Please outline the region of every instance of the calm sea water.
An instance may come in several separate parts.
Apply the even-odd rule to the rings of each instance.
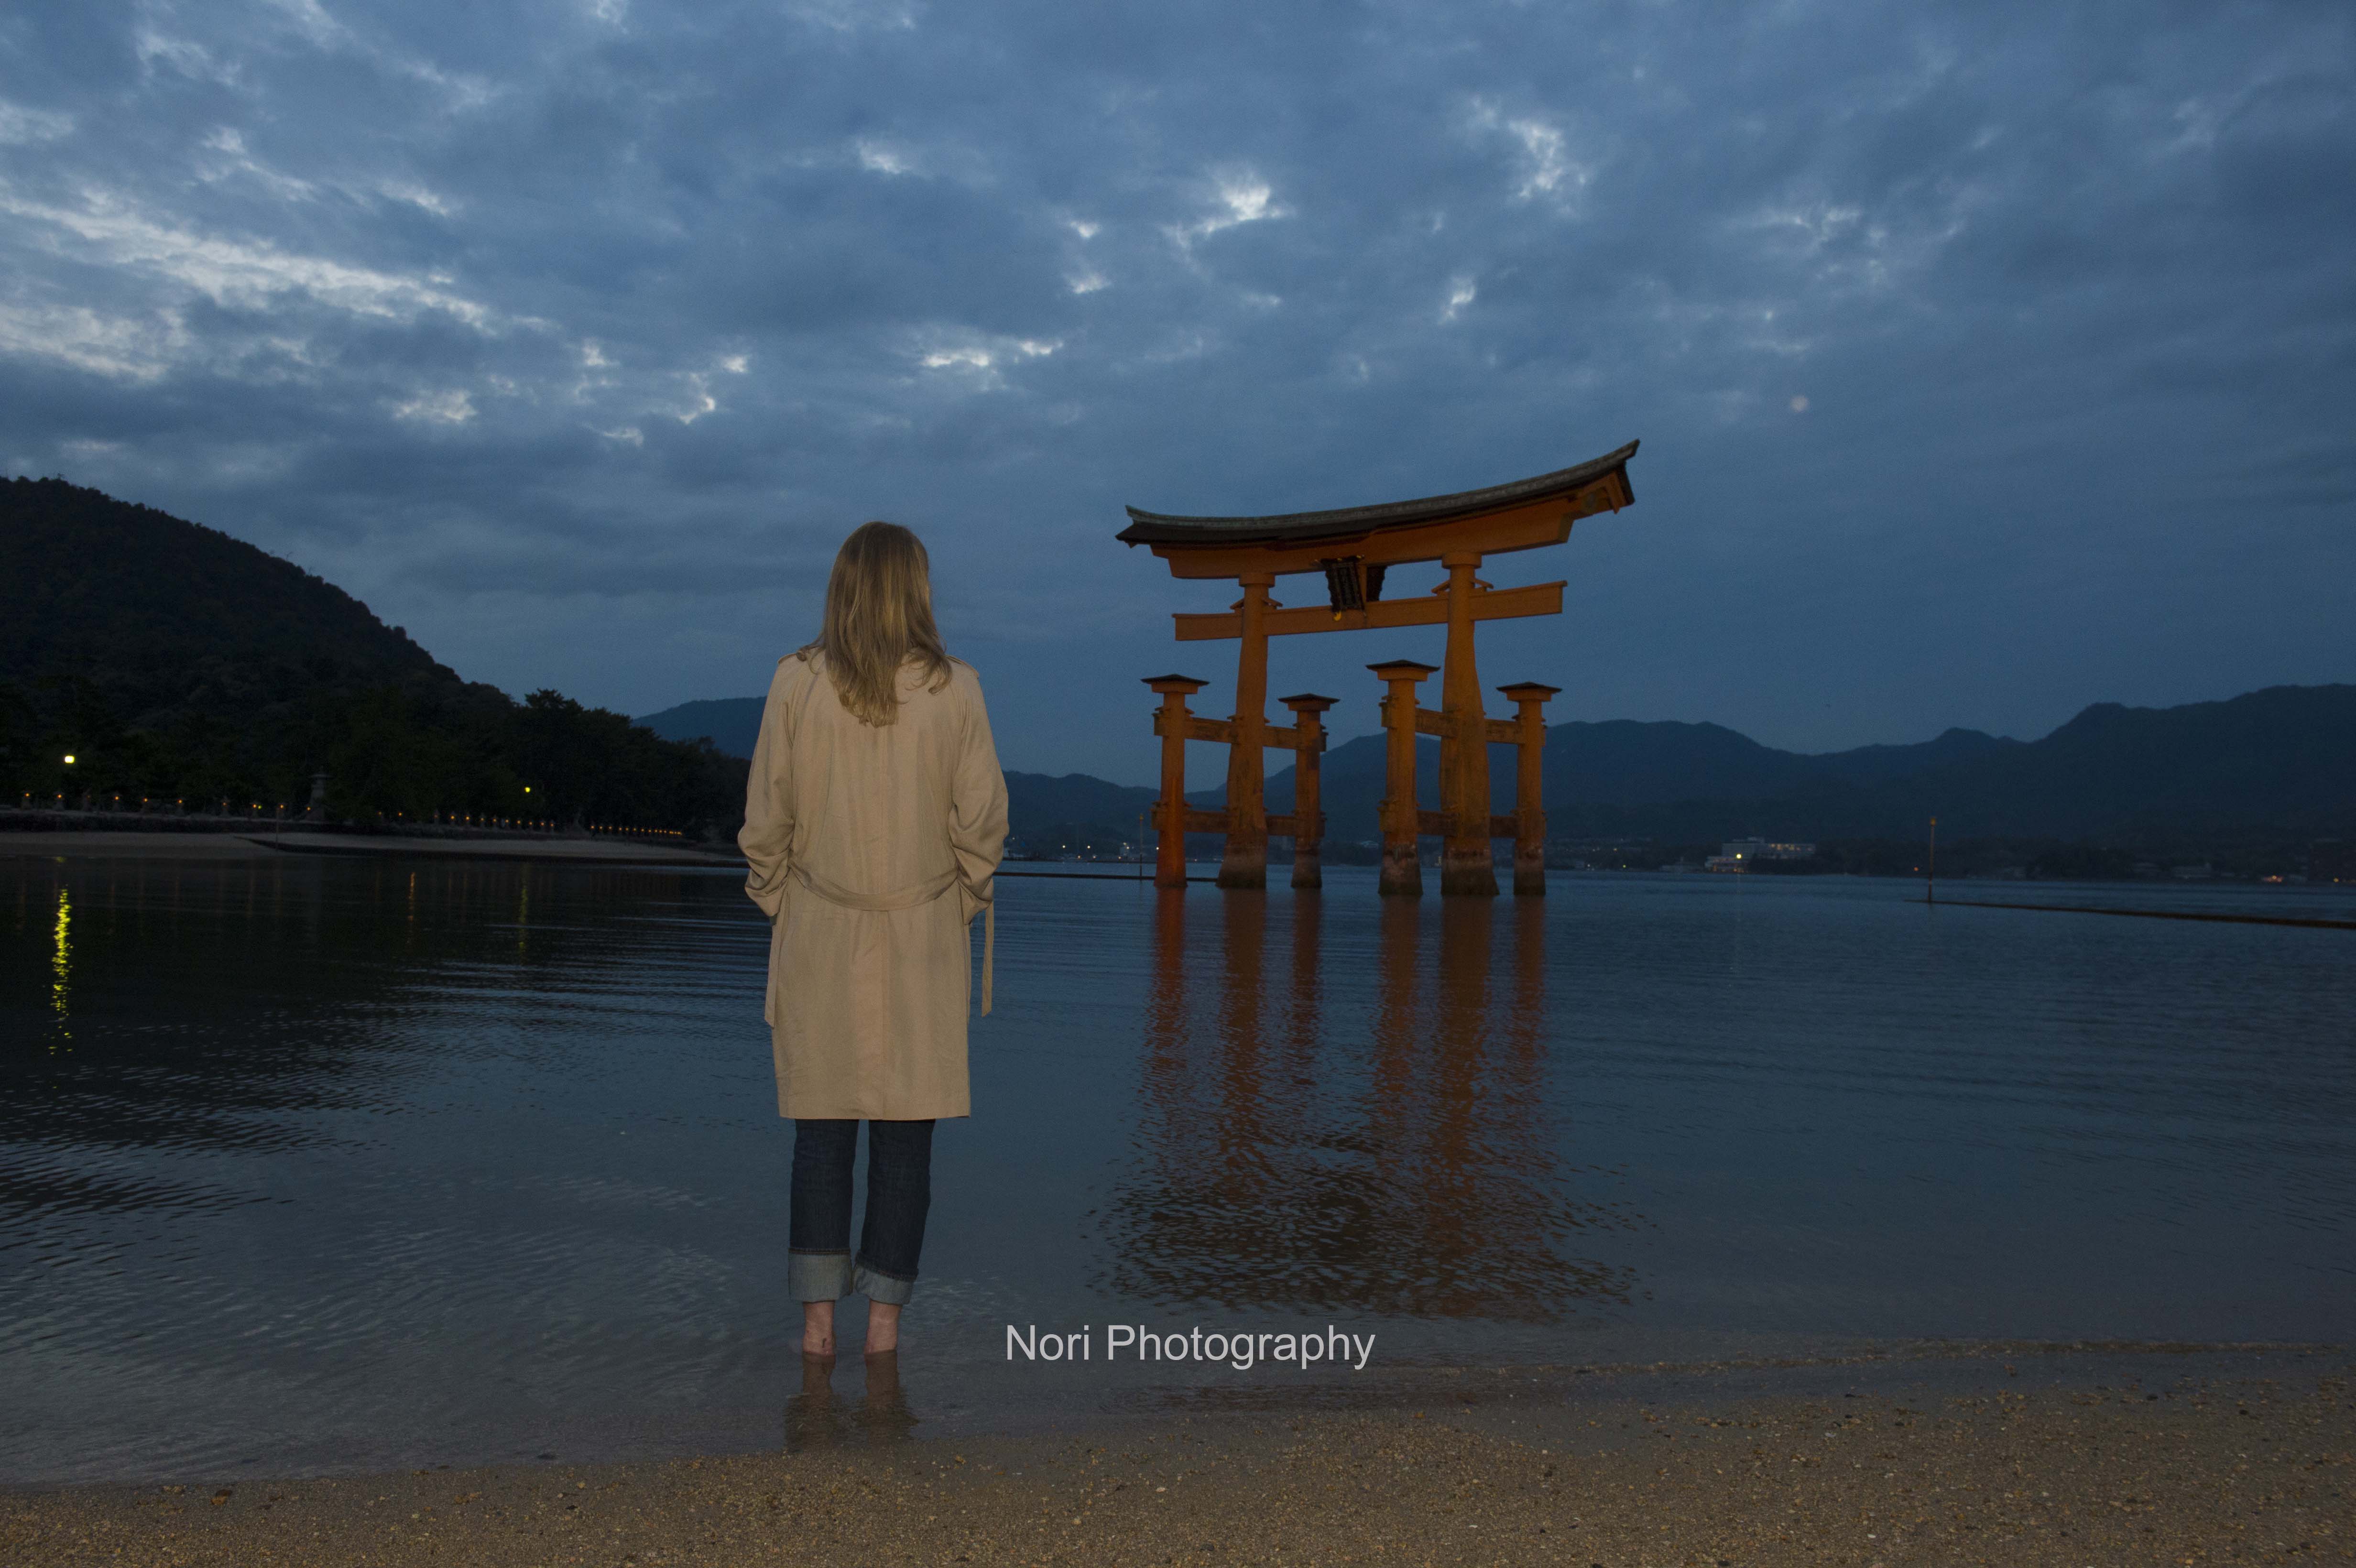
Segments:
[[[1334,870],[1323,895],[1164,894],[1112,880],[1003,881],[996,1014],[973,1028],[974,1118],[941,1127],[929,1241],[896,1389],[866,1388],[846,1357],[840,1408],[802,1388],[798,1309],[783,1296],[789,1127],[777,1120],[759,1002],[766,929],[730,874],[284,858],[251,861],[0,859],[0,1481],[204,1475],[775,1446],[811,1420],[952,1435],[1216,1397],[1292,1397],[1432,1363],[1576,1364],[1823,1351],[1927,1338],[2347,1340],[2356,1308],[2356,933],[1941,907],[1907,884],[1856,880],[1560,875],[1546,901],[1379,901],[1368,872]],[[1369,1371],[1104,1362],[1108,1327],[1374,1335]],[[1970,886],[1950,893],[2356,917],[2356,900],[2315,891]],[[1007,1326],[1090,1334],[1087,1362],[1008,1361]]]

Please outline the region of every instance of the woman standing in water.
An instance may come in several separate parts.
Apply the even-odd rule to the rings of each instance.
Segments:
[[[834,1353],[834,1301],[856,1290],[868,1296],[867,1354],[897,1349],[901,1311],[914,1291],[930,1195],[929,1161],[935,1120],[969,1115],[966,1022],[971,987],[969,923],[990,904],[1007,827],[1007,797],[975,671],[947,654],[933,620],[926,550],[910,530],[886,522],[867,522],[841,545],[828,585],[821,636],[778,663],[751,763],[742,847],[751,866],[747,893],[773,920],[765,1017],[771,1027],[780,1115],[795,1121],[787,1289],[804,1307],[804,1354]],[[850,1243],[853,1159],[861,1119],[868,1122],[868,1192],[858,1253]],[[989,1011],[990,965],[986,949],[981,1010]]]

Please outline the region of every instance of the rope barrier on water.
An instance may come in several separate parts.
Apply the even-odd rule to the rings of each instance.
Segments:
[[[2073,912],[2200,922],[2261,924],[2328,929],[2356,930],[2356,921],[2176,911],[2147,910],[1952,900],[1928,900],[1932,907],[1956,907]]]

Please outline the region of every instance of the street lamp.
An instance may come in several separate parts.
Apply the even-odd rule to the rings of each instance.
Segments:
[[[77,759],[74,753],[68,753],[63,756],[63,763],[68,765],[71,765],[75,763]]]

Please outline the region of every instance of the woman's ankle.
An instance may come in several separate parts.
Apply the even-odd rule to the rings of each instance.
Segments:
[[[803,1354],[814,1356],[830,1356],[835,1353],[834,1305],[832,1301],[804,1302]]]
[[[870,1355],[878,1355],[896,1350],[900,1341],[900,1325],[903,1308],[898,1305],[871,1301],[869,1305],[865,1352]]]

